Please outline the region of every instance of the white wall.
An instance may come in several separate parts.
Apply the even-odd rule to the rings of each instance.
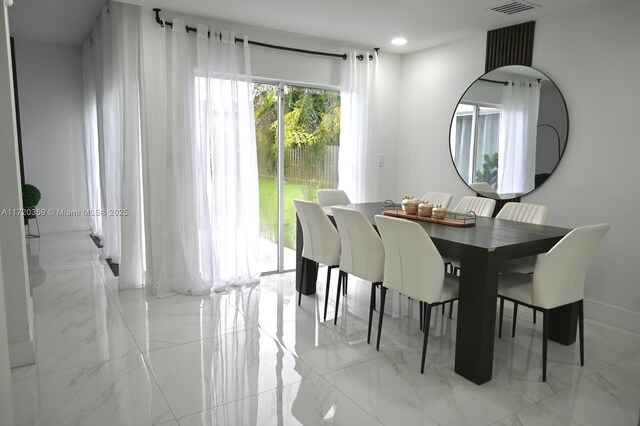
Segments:
[[[2,254],[0,249],[0,424],[9,425],[13,425],[12,379],[10,367],[10,361],[5,300],[4,293],[4,286],[2,272]]]
[[[5,292],[3,276],[2,259],[2,249],[0,246],[0,424],[10,426],[14,424],[13,407],[12,382],[10,367],[9,343],[7,325],[8,320],[5,302]],[[4,56],[0,57],[0,62],[2,65],[2,71],[0,71],[0,93],[2,96],[0,103],[0,123],[2,127],[7,126],[11,128],[13,134],[13,125],[7,122],[12,116],[10,109],[11,96],[5,96],[11,92],[11,81],[8,77],[6,64],[8,63],[7,50],[4,48]],[[0,40],[6,47],[7,37],[7,8],[3,3],[0,12]],[[1,135],[1,141],[4,146],[4,142],[11,142],[11,138],[8,138],[4,131]]]
[[[427,191],[435,191],[451,193],[457,199],[463,195],[469,195],[473,193],[459,177],[452,163],[449,147],[449,131],[452,115],[463,92],[483,73],[486,36],[483,32],[474,38],[448,44],[404,56],[402,69],[401,84],[400,134],[398,146],[396,201],[404,195],[412,195],[419,197]]]
[[[378,164],[377,173],[377,189],[376,194],[378,200],[396,199],[397,177],[398,148],[400,129],[401,100],[400,91],[400,75],[402,67],[402,56],[381,51],[379,58],[378,72],[376,84],[375,103],[373,117],[371,148],[376,156],[376,160],[382,160],[382,168]]]
[[[499,84],[482,81],[477,80],[464,94],[464,101],[475,103],[499,105],[501,104],[501,100],[502,86]]]
[[[638,284],[637,263],[640,258],[640,228],[634,220],[639,206],[640,169],[638,163],[640,148],[635,114],[640,93],[638,78],[640,74],[640,2],[625,0],[598,4],[536,21],[533,66],[549,76],[563,93],[569,110],[570,128],[566,152],[558,168],[544,186],[524,198],[524,202],[545,204],[550,207],[548,224],[570,227],[609,221],[613,226],[594,259],[587,278],[585,315],[636,331],[640,329],[640,288]],[[402,97],[403,111],[401,121],[403,133],[398,172],[398,194],[419,194],[427,190],[440,190],[452,193],[456,199],[470,192],[458,177],[451,163],[448,147],[449,123],[458,98],[470,83],[483,72],[486,33],[404,57]]]
[[[83,123],[82,65],[80,47],[22,40],[15,40],[18,88],[25,172],[25,180],[39,188],[43,195],[37,208],[79,210],[88,208]],[[38,218],[41,233],[84,230],[90,229],[89,218],[58,215],[47,215]]]
[[[34,351],[32,335],[32,319],[29,308],[31,301],[28,290],[29,284],[27,270],[25,236],[22,216],[10,215],[0,215],[0,245],[2,253],[2,278],[4,286],[4,297],[6,304],[6,316],[9,347],[12,367],[34,363]],[[17,135],[16,131],[12,72],[6,7],[2,3],[0,21],[0,209],[20,209],[22,205],[18,160]],[[5,344],[0,337],[0,345]],[[5,316],[4,308],[0,315]]]
[[[633,220],[640,205],[640,139],[638,135],[637,102],[640,97],[640,24],[640,3],[636,1],[603,2],[577,13],[569,13],[537,22],[534,50],[534,65],[552,78],[564,95],[569,111],[569,138],[562,162],[547,183],[528,197],[527,201],[550,205],[549,222],[563,226],[575,226],[609,221],[613,225],[593,262],[587,282],[585,315],[640,331],[640,288],[638,284],[637,264],[640,257],[640,228]]]

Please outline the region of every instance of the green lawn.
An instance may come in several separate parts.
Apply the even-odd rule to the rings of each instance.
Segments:
[[[293,199],[302,199],[312,201],[316,201],[316,192],[319,187],[314,185],[296,182],[285,182],[284,199],[284,232],[285,246],[295,250],[296,224],[296,216],[295,207],[293,203]],[[277,242],[277,184],[275,178],[266,178],[260,177],[259,182],[260,210],[260,236],[273,242]]]

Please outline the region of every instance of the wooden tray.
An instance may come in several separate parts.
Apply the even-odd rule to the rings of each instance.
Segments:
[[[442,219],[438,219],[433,217],[420,216],[416,214],[408,214],[401,210],[386,210],[382,213],[386,215],[408,219],[427,222],[436,223],[449,226],[458,227],[470,227],[475,226],[475,217],[460,218],[452,217],[448,216]]]

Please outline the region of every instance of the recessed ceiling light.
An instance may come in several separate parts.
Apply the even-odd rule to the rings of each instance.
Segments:
[[[390,42],[394,45],[399,46],[405,45],[407,43],[407,39],[406,39],[402,37],[396,37]]]

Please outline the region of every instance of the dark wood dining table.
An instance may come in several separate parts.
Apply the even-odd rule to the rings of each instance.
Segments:
[[[544,253],[551,249],[570,229],[490,218],[477,217],[475,226],[462,228],[435,223],[417,221],[429,235],[443,257],[459,259],[461,264],[460,288],[457,317],[455,372],[476,384],[482,384],[491,380],[492,376],[496,313],[497,288],[500,263],[504,261]],[[553,309],[550,315],[549,338],[562,344],[569,345],[575,342],[577,325],[577,313],[572,305]],[[306,295],[316,293],[317,265],[302,258],[302,233],[299,221],[297,229],[296,289]],[[375,226],[374,217],[385,209],[382,202],[351,204],[346,207],[361,211]],[[303,260],[305,263],[305,277],[301,273]],[[331,217],[331,207],[326,207],[325,212]]]

